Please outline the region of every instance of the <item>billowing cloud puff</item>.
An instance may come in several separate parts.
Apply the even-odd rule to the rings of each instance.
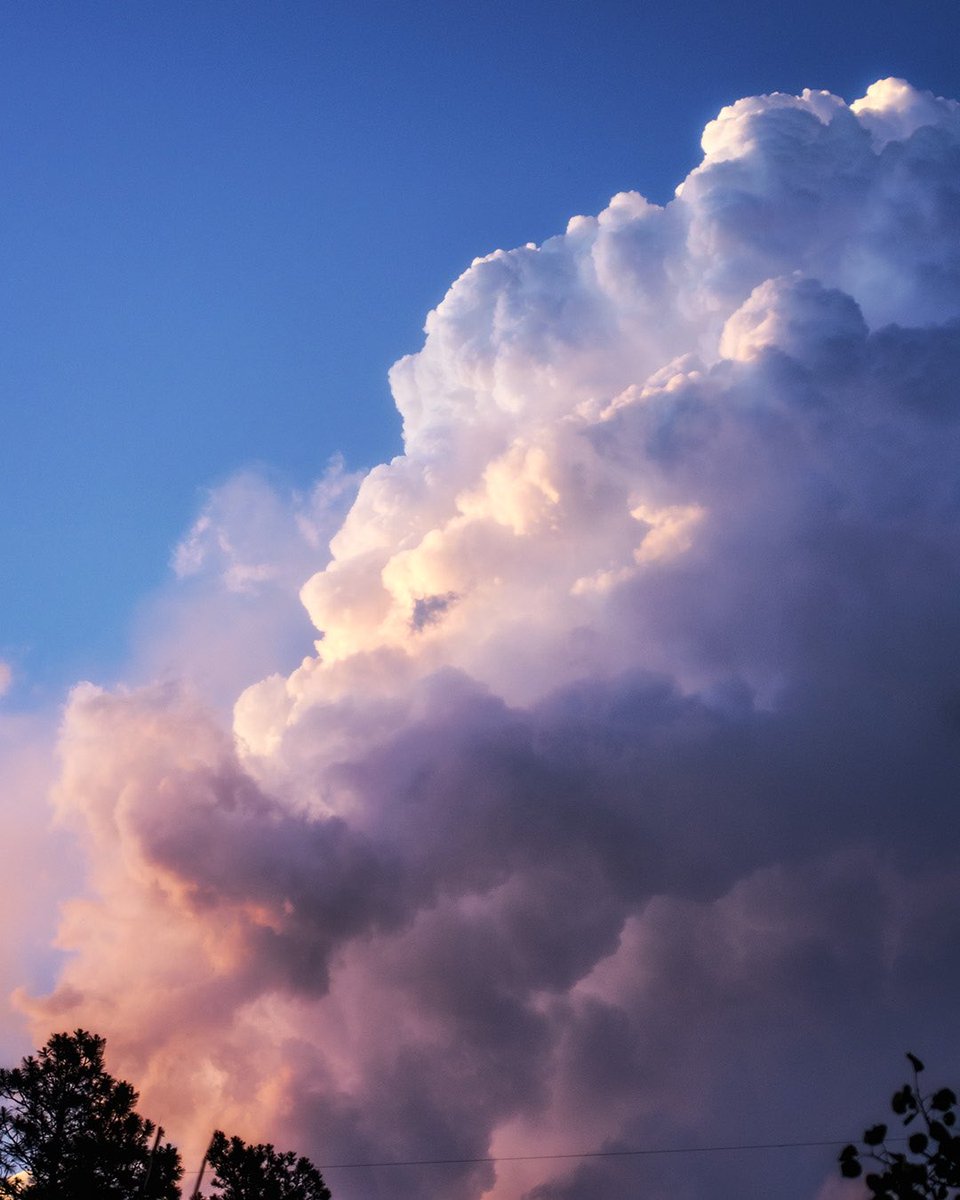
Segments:
[[[66,909],[60,941],[71,954],[52,993],[28,1002],[39,1033],[85,1023],[107,1035],[117,1068],[138,1080],[147,1106],[196,1153],[213,1125],[293,1144],[322,1164],[498,1157],[504,1161],[328,1171],[338,1198],[545,1200],[770,1195],[796,1200],[830,1195],[831,1151],[505,1161],[574,1151],[853,1137],[897,1076],[898,1053],[909,1045],[956,1072],[951,997],[959,979],[956,773],[960,764],[960,109],[888,79],[851,106],[822,91],[738,100],[705,129],[703,161],[662,209],[629,192],[544,244],[478,258],[428,318],[424,349],[394,366],[391,385],[404,420],[405,454],[367,474],[328,549],[297,532],[282,551],[288,518],[244,483],[239,523],[211,504],[177,554],[182,573],[212,562],[233,596],[270,585],[291,594],[305,544],[315,557],[296,582],[317,642],[292,675],[274,674],[241,692],[230,731],[210,714],[197,685],[76,691],[64,721],[58,810],[85,844],[89,885]]]

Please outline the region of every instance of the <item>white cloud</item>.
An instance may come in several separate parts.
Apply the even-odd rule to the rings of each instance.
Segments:
[[[960,648],[956,465],[960,451],[960,180],[957,108],[888,80],[851,107],[822,91],[737,101],[706,128],[703,161],[663,209],[627,192],[546,243],[477,259],[428,318],[423,350],[398,362],[390,377],[405,426],[405,455],[368,473],[325,554],[327,501],[287,501],[249,476],[216,491],[178,553],[178,568],[226,629],[212,658],[252,663],[269,639],[236,615],[261,599],[284,628],[298,586],[320,642],[291,675],[272,673],[238,697],[232,735],[184,688],[76,693],[65,719],[59,805],[88,844],[94,897],[69,906],[61,938],[73,954],[52,997],[33,1003],[37,1027],[82,1023],[100,1028],[165,1122],[201,1142],[212,1120],[253,1137],[289,1140],[321,1160],[484,1156],[490,1148],[726,1140],[778,1140],[802,1118],[829,1136],[887,1083],[877,1056],[897,1054],[906,1023],[922,1027],[953,1070],[953,1015],[942,1002],[957,981],[955,812]],[[811,1198],[830,1171],[829,1154],[771,1179],[760,1163],[651,1162],[649,1195]],[[331,1179],[338,1196],[517,1200],[520,1177],[480,1166]],[[524,1168],[523,1187],[537,1200],[636,1194],[628,1161]],[[204,625],[187,602],[160,642],[175,665],[194,657]]]

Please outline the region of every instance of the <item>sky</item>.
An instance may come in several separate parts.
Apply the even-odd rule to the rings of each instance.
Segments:
[[[619,190],[634,188],[661,203],[699,159],[699,131],[721,106],[742,95],[823,86],[852,99],[883,73],[903,76],[940,94],[953,94],[958,9],[951,3],[811,4],[788,22],[777,7],[748,3],[383,3],[51,3],[8,4],[0,15],[0,141],[6,165],[2,215],[4,348],[0,376],[5,416],[0,537],[5,568],[0,603],[0,656],[11,665],[19,704],[49,703],[78,677],[112,680],[123,675],[137,604],[167,579],[171,551],[212,485],[254,463],[291,487],[306,488],[336,452],[354,469],[371,467],[400,450],[399,427],[385,378],[392,361],[420,346],[423,318],[475,256],[560,233],[571,214],[596,212]]]
[[[192,1163],[213,1126],[295,1147],[325,1167],[337,1200],[609,1200],[614,1196],[858,1200],[822,1146],[795,1152],[344,1169],[341,1164],[848,1138],[878,1117],[910,1048],[957,1085],[953,1006],[960,965],[956,794],[960,663],[958,498],[960,309],[960,5],[810,4],[797,14],[760,4],[531,3],[7,5],[0,14],[0,141],[5,153],[0,548],[0,803],[10,866],[0,949],[0,1048],[18,1055],[60,1028],[92,1027]]]

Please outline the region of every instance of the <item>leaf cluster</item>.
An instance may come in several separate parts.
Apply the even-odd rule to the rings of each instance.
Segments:
[[[73,1034],[55,1034],[36,1056],[27,1056],[18,1067],[0,1071],[0,1196],[28,1196],[35,1200],[91,1195],[107,1200],[120,1200],[140,1194],[162,1200],[174,1200],[179,1194],[177,1184],[182,1173],[177,1152],[169,1143],[151,1152],[151,1141],[157,1128],[134,1110],[139,1096],[130,1084],[111,1077],[103,1068],[104,1039],[79,1029]]]
[[[919,1078],[925,1066],[914,1054],[907,1054],[913,1073],[913,1082],[905,1084],[895,1092],[889,1104],[904,1128],[915,1126],[909,1136],[892,1139],[899,1145],[906,1141],[907,1151],[892,1148],[888,1143],[888,1124],[877,1123],[863,1131],[863,1149],[852,1144],[845,1146],[838,1157],[842,1176],[852,1179],[862,1176],[873,1197],[879,1200],[956,1200],[960,1193],[960,1135],[957,1130],[957,1095],[949,1088],[944,1087],[926,1094],[920,1089]],[[866,1169],[864,1158],[874,1165],[873,1169]]]
[[[28,1056],[16,1068],[0,1069],[0,1200],[179,1200],[182,1169],[179,1153],[170,1143],[161,1144],[162,1131],[135,1111],[139,1096],[131,1084],[114,1079],[104,1068],[104,1039],[82,1030],[54,1035],[36,1056]],[[318,1170],[305,1158],[276,1150],[269,1144],[251,1145],[216,1131],[205,1160],[214,1170],[210,1200],[332,1200]]]
[[[238,1136],[229,1138],[220,1130],[214,1133],[206,1159],[216,1173],[212,1186],[218,1194],[216,1200],[331,1200],[331,1194],[318,1170],[304,1157],[298,1157],[292,1152],[277,1152],[271,1144],[246,1145]]]

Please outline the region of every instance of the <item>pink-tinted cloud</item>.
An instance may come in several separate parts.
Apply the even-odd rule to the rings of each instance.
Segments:
[[[53,983],[60,956],[49,947],[56,930],[56,904],[78,888],[81,875],[70,858],[66,837],[51,829],[51,818],[46,798],[56,773],[56,728],[42,716],[0,712],[0,814],[4,838],[3,907],[2,934],[0,938],[0,987],[5,997],[25,985],[33,989],[44,988]],[[10,1060],[31,1048],[22,1023],[9,1009],[0,1023],[0,1047]]]
[[[909,1045],[956,1072],[950,998],[958,981],[956,782],[960,756],[960,567],[956,465],[960,451],[960,128],[956,107],[887,80],[852,107],[825,93],[752,98],[726,108],[704,133],[704,160],[662,210],[629,193],[542,245],[477,259],[428,319],[424,349],[396,365],[391,380],[405,424],[405,455],[367,474],[327,553],[248,480],[215,498],[179,551],[181,570],[212,562],[231,597],[268,586],[287,605],[297,586],[319,642],[291,675],[273,674],[238,695],[231,731],[211,713],[202,678],[124,691],[77,690],[65,718],[57,807],[84,847],[90,886],[66,908],[60,938],[71,955],[51,993],[30,1003],[37,1034],[85,1023],[107,1035],[115,1067],[141,1085],[145,1103],[195,1156],[213,1125],[294,1145],[321,1163],[523,1155],[584,1149],[775,1142],[853,1136],[897,1078],[898,1053]],[[330,1170],[338,1198],[541,1200],[828,1195],[831,1150]],[[240,623],[212,657],[245,656],[253,627]]]

